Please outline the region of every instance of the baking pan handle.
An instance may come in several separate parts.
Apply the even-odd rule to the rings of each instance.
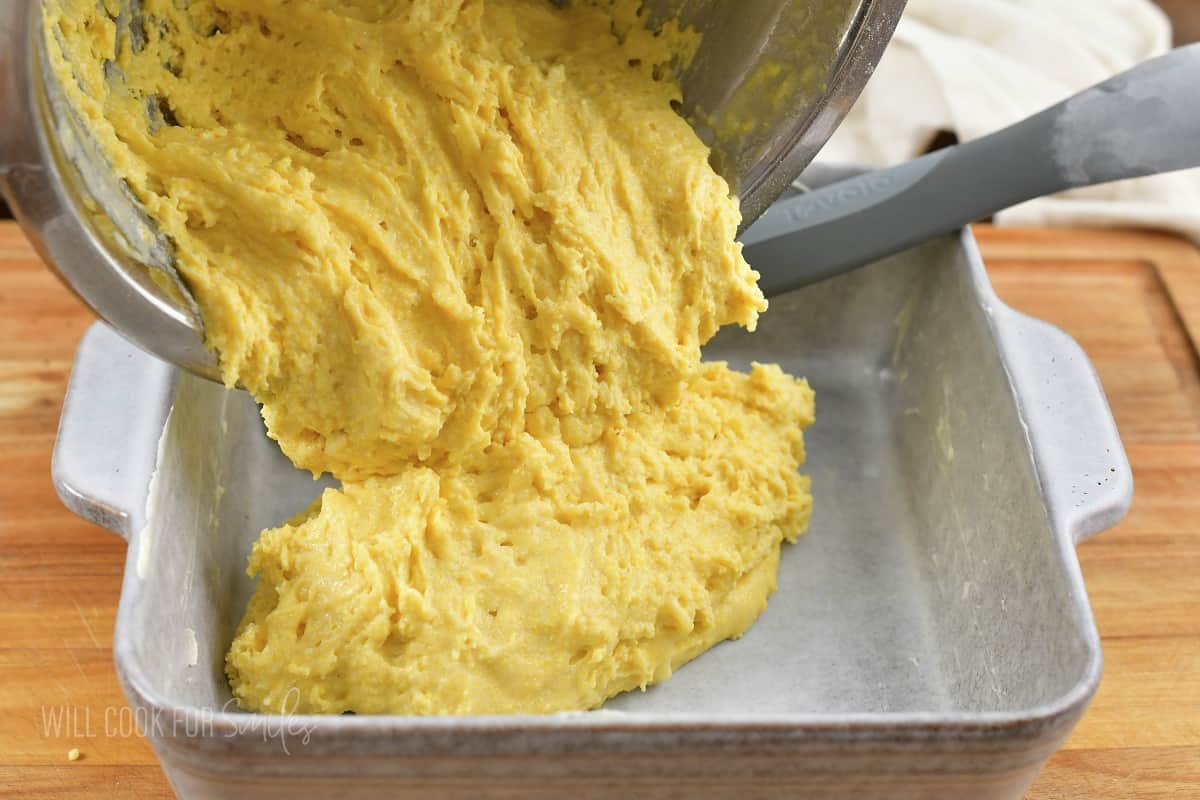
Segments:
[[[992,312],[1001,347],[1005,351],[1039,474],[1056,530],[1068,532],[1076,543],[1113,526],[1126,514],[1132,501],[1133,483],[1131,469],[1101,383],[1085,352],[1069,335],[1057,328],[997,303]]]
[[[157,445],[170,408],[176,374],[173,368],[132,345],[103,323],[95,323],[87,330],[78,348],[65,399],[52,461],[52,479],[62,503],[79,516],[128,538],[143,516],[146,495],[157,457]]]

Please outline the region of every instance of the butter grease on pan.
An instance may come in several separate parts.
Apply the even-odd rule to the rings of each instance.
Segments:
[[[111,161],[174,244],[178,266],[199,303],[226,382],[245,385],[261,403],[269,431],[296,466],[341,479],[302,518],[263,533],[249,561],[260,582],[226,660],[234,694],[246,709],[305,712],[496,713],[591,708],[619,692],[653,683],[716,642],[740,635],[761,612],[774,585],[780,544],[805,529],[810,506],[800,430],[813,420],[809,387],[769,366],[744,374],[700,361],[700,347],[724,324],[752,325],[766,304],[735,242],[738,205],[708,162],[708,150],[670,106],[681,97],[671,64],[694,48],[694,36],[669,26],[658,37],[640,28],[635,3],[554,5],[544,1],[146,0],[140,24],[122,28],[92,0],[60,0],[47,11],[47,40],[54,64]]]

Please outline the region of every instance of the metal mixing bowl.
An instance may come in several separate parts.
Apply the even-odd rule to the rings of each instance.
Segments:
[[[124,182],[115,176],[66,101],[47,66],[41,33],[42,1],[0,0],[0,188],[27,234],[48,264],[96,313],[141,348],[200,375],[216,377],[216,360],[203,344],[203,324],[199,310],[174,266],[172,243],[156,229]],[[881,56],[906,0],[647,0],[652,25],[674,16],[703,33],[701,48],[682,77],[684,113],[713,151],[713,163],[739,195],[745,227],[759,215],[807,165],[847,113]],[[135,19],[140,3],[125,1],[119,24]]]

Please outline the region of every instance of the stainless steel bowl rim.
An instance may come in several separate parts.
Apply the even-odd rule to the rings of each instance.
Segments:
[[[88,219],[87,191],[62,168],[61,148],[51,135],[49,103],[42,79],[45,55],[42,42],[40,3],[33,0],[0,0],[0,134],[0,187],[23,228],[48,265],[97,314],[142,349],[200,375],[218,380],[217,360],[203,343],[203,322],[196,310],[183,308],[149,278],[149,267],[107,243]],[[744,229],[788,186],[820,150],[857,97],[882,54],[903,9],[906,0],[857,0],[830,72],[823,77],[824,87],[801,123],[772,147],[745,177],[740,194]]]

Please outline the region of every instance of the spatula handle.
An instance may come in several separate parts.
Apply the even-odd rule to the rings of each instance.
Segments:
[[[776,203],[742,237],[748,262],[761,273],[760,284],[767,297],[831,277],[965,225],[1023,201],[1072,188],[1200,166],[1200,45],[1191,45],[1138,66],[1019,123],[985,137],[939,151],[895,167],[872,172]]]

